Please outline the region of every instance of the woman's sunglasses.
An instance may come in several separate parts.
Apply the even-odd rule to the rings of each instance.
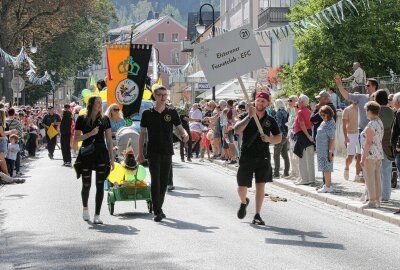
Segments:
[[[118,108],[115,108],[112,110],[117,112],[121,110]]]

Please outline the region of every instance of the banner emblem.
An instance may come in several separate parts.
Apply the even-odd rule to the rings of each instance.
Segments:
[[[129,105],[135,102],[139,95],[139,88],[137,84],[132,80],[127,78],[119,82],[119,83],[116,90],[115,95],[118,102],[119,103],[123,105]]]
[[[172,118],[171,119],[171,115],[168,114],[164,116],[164,120],[167,122],[170,122]]]

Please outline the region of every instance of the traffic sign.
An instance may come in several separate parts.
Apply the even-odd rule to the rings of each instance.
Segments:
[[[11,81],[11,88],[16,92],[20,92],[24,89],[25,85],[25,84],[24,80],[20,77],[14,77]]]

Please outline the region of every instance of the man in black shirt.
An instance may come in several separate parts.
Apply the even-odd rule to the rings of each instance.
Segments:
[[[237,134],[242,134],[242,141],[241,154],[239,162],[239,167],[237,175],[238,188],[238,192],[241,202],[241,204],[237,215],[239,219],[243,219],[246,215],[246,210],[249,200],[247,197],[247,189],[252,186],[252,182],[253,174],[255,174],[256,188],[256,214],[253,220],[253,224],[263,225],[265,224],[260,215],[261,209],[265,194],[265,183],[272,180],[272,173],[269,148],[269,143],[276,144],[281,143],[282,137],[279,128],[274,118],[267,115],[266,110],[270,102],[270,98],[268,94],[264,92],[256,93],[255,108],[249,103],[247,115],[243,114],[240,121],[236,124],[234,129]],[[264,135],[258,134],[258,130],[255,122],[254,117],[258,118],[263,129]]]
[[[70,105],[65,103],[64,108],[60,127],[61,139],[60,137],[61,143],[61,147],[63,159],[64,162],[62,166],[71,167],[71,148],[70,144],[71,132],[72,118],[72,114],[70,110]]]
[[[149,163],[149,169],[151,177],[151,188],[153,207],[155,216],[154,221],[159,222],[166,217],[162,209],[163,204],[168,183],[172,169],[173,141],[173,125],[177,128],[185,143],[189,140],[189,136],[182,126],[179,116],[176,110],[166,105],[168,96],[166,88],[160,85],[153,90],[153,98],[155,101],[154,107],[143,111],[141,122],[141,130],[139,140],[138,163],[144,162],[144,143],[146,131],[148,135],[147,152]]]
[[[47,132],[51,125],[53,125],[56,130],[59,124],[60,125],[61,120],[59,115],[55,113],[54,109],[51,105],[48,109],[48,114],[44,116],[44,118],[42,122],[42,126],[46,129],[46,139],[47,143],[48,155],[51,160],[54,156],[54,152],[57,141],[57,136],[54,136],[51,140],[49,137],[47,133]]]

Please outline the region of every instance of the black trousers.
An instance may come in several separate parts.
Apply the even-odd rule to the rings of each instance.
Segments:
[[[187,130],[188,136],[189,134],[189,139],[187,143],[188,147],[187,148],[187,158],[190,159],[192,158],[192,137],[190,131],[188,132]],[[180,152],[181,160],[184,160],[184,155],[185,145],[181,139],[180,144]]]
[[[70,134],[61,134],[61,140],[60,138],[61,144],[61,149],[64,163],[69,162],[67,163],[71,163],[71,153],[70,138]]]
[[[28,149],[29,156],[34,157],[36,153],[36,146],[37,134],[31,133],[29,134],[29,138],[26,145],[27,151]]]
[[[21,153],[20,151],[17,153],[17,157],[15,163],[15,169],[17,173],[20,172],[21,155],[20,153]]]
[[[53,156],[56,145],[57,141],[57,136],[55,136],[51,139],[49,138],[47,134],[46,135],[47,146],[48,152],[51,156],[52,154]]]
[[[172,155],[154,154],[150,154],[152,155],[148,158],[149,162],[149,169],[151,177],[151,190],[154,214],[158,214],[162,209],[167,188],[168,183],[170,179],[170,174],[172,170]]]
[[[8,169],[9,174],[12,178],[13,176],[13,172],[15,164],[15,160],[7,159],[6,157],[6,162]]]

